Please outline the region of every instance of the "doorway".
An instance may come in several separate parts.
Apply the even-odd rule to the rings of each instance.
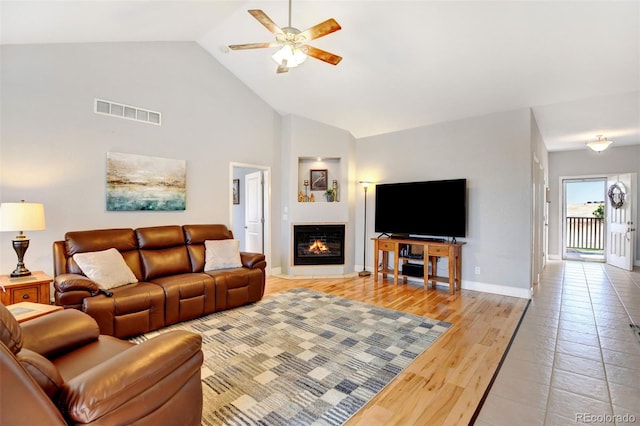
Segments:
[[[605,212],[606,206],[606,193],[607,177],[603,176],[597,177],[566,178],[562,180],[563,194],[563,215],[562,219],[563,229],[563,259],[569,260],[605,262],[606,230]]]
[[[229,188],[233,188],[231,196],[233,200],[230,206],[230,218],[229,223],[235,239],[240,240],[240,251],[258,252],[265,254],[268,274],[271,263],[270,243],[271,239],[270,198],[271,177],[270,167],[266,166],[238,163],[231,163]]]

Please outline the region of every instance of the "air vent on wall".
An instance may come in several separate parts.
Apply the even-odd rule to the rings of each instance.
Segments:
[[[132,106],[95,98],[95,112],[99,114],[103,114],[156,125],[161,125],[161,113]]]

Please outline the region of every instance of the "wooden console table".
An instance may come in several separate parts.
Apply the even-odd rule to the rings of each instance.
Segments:
[[[423,263],[423,275],[425,290],[429,287],[430,281],[435,289],[436,282],[445,282],[449,284],[450,295],[461,289],[461,248],[464,243],[455,243],[406,238],[371,238],[374,242],[374,281],[378,282],[378,276],[380,272],[385,280],[387,275],[393,273],[393,280],[396,286],[401,275],[406,283],[407,275],[399,273],[399,266],[404,265],[411,261],[418,261]],[[448,277],[437,276],[437,257],[448,257]],[[413,247],[421,248],[422,258],[408,253]],[[393,268],[389,269],[389,252],[393,253]],[[379,269],[380,253],[382,251],[382,267]],[[429,262],[432,266],[432,274],[429,273]]]

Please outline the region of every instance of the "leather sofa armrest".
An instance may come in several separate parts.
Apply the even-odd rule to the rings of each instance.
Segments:
[[[53,363],[41,355],[31,350],[25,348],[18,353],[17,358],[20,363],[31,376],[40,386],[50,399],[55,400],[59,390],[63,384],[63,380],[58,370]]]
[[[0,393],[2,397],[2,411],[0,415],[0,423],[4,425],[44,425],[51,426],[68,424],[47,394],[41,390],[38,384],[30,375],[26,373],[24,368],[9,349],[4,345],[0,343],[0,370],[1,374],[0,387]]]
[[[97,322],[88,315],[75,309],[60,310],[41,317],[26,321],[21,324],[23,335],[23,347],[38,353],[47,358],[53,358],[98,339],[100,331]]]
[[[60,292],[84,290],[94,295],[98,294],[99,290],[98,284],[83,275],[77,274],[62,274],[55,277],[53,284],[55,289]]]
[[[243,266],[252,269],[266,269],[266,264],[265,255],[261,253],[240,252],[241,260]]]
[[[131,421],[148,415],[148,410],[153,410],[148,400],[136,403],[155,387],[168,398],[176,393],[193,374],[199,374],[203,359],[201,335],[181,330],[174,330],[162,334],[152,339],[131,347],[106,361],[90,369],[70,380],[65,384],[60,396],[60,405],[69,419],[79,423],[90,423],[106,415],[112,415],[122,407]],[[185,381],[176,380],[175,373]]]

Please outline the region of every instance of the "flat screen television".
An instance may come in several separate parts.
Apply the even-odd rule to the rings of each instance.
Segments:
[[[465,237],[467,209],[466,179],[444,180],[380,184],[376,185],[375,212],[375,231],[384,234],[395,236],[426,238],[434,237],[445,238]]]

